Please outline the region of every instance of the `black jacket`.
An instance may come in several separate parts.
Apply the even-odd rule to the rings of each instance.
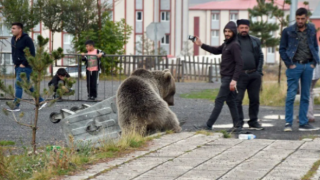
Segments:
[[[221,76],[232,76],[232,79],[236,81],[238,80],[241,72],[242,71],[243,63],[241,56],[241,49],[236,37],[237,33],[237,31],[236,26],[234,22],[230,21],[226,26],[224,29],[231,29],[233,32],[233,37],[230,39],[225,41],[221,46],[215,47],[210,46],[205,44],[202,44],[201,48],[211,53],[216,54],[222,54],[221,58],[220,71]]]
[[[87,56],[83,56],[82,59],[82,61],[85,61],[86,68],[87,68],[88,62]],[[98,70],[100,70],[101,66],[101,59],[99,58],[97,58],[98,62]],[[102,50],[98,49],[97,49],[97,54],[103,53],[101,54],[105,55],[105,54]]]
[[[29,48],[31,55],[35,56],[35,49],[34,44],[32,40],[27,33],[23,33],[21,37],[16,41],[16,37],[14,35],[11,40],[12,52],[12,58],[13,62],[17,67],[21,65],[19,64],[22,64],[27,67],[30,67],[25,56],[24,50],[27,46]]]
[[[59,75],[55,75],[48,84],[49,87],[52,86],[56,87],[55,88],[55,92],[57,88],[58,90],[59,84],[60,83],[58,82],[63,81],[63,85],[65,85],[65,81],[61,80],[58,76]],[[68,74],[65,76],[68,78],[71,76]]]
[[[254,56],[255,59],[256,69],[261,75],[263,75],[262,70],[263,65],[264,61],[264,57],[263,53],[261,49],[261,44],[260,39],[256,38],[258,37],[252,36],[250,34],[249,38],[250,37],[252,43]],[[240,41],[238,41],[240,45],[241,47],[241,45]]]

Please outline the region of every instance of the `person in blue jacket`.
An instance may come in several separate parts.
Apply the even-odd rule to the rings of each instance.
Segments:
[[[309,124],[307,114],[309,103],[310,90],[312,79],[314,69],[319,62],[319,57],[318,53],[319,49],[316,34],[316,29],[314,25],[308,21],[308,10],[304,8],[299,8],[296,12],[296,23],[284,29],[281,37],[279,51],[281,58],[284,62],[287,68],[286,72],[288,89],[287,87],[287,93],[285,109],[285,124],[284,131],[292,131],[292,125],[294,114],[294,102],[297,92],[299,85],[299,81],[301,81],[301,94],[299,116],[299,131],[310,131],[319,130],[319,128],[316,128]]]

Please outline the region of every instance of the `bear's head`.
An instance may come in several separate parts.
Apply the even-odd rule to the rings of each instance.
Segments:
[[[159,71],[153,71],[151,72],[155,75],[154,76],[157,81],[160,94],[161,97],[167,102],[169,106],[173,106],[174,104],[174,96],[176,91],[175,84],[175,80],[170,71],[166,69],[167,70]]]

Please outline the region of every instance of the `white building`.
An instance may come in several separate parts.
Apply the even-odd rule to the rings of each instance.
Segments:
[[[100,0],[108,3],[111,7],[112,13],[111,13],[113,21],[119,21],[124,18],[126,23],[133,27],[133,31],[128,42],[125,46],[126,54],[138,54],[136,50],[138,48],[136,43],[140,41],[148,25],[153,22],[161,22],[164,28],[165,36],[159,39],[158,45],[167,51],[167,55],[180,56],[184,45],[183,42],[188,41],[188,35],[198,35],[204,43],[215,46],[223,43],[224,38],[223,29],[229,20],[245,19],[249,18],[248,8],[252,8],[257,4],[256,0],[198,0],[190,0],[191,7],[189,7],[189,0]],[[72,45],[72,36],[66,32],[54,33],[54,44],[53,50],[59,47],[63,47],[65,53],[73,52]],[[266,63],[277,63],[279,59],[277,51],[277,47],[271,47],[269,48],[263,48]],[[42,24],[38,24],[29,35],[33,38],[40,34],[51,39],[51,32]],[[10,37],[10,31],[0,20],[0,36],[5,36]],[[209,55],[209,53],[202,50],[194,45],[193,50],[194,55]],[[11,52],[10,42],[5,45],[0,44],[0,51],[5,52]],[[284,9],[287,15],[290,8],[287,4]],[[279,32],[271,32],[275,37],[279,36]],[[283,0],[274,0],[278,4],[282,4]],[[270,23],[276,20],[273,18],[269,18]],[[61,61],[59,64],[67,65],[66,62]],[[300,1],[299,7],[304,6]],[[48,48],[52,46],[50,44]]]

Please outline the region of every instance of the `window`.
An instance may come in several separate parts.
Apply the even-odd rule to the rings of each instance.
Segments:
[[[219,37],[219,30],[213,30],[211,36],[214,37]]]
[[[270,34],[269,35],[272,37],[274,36],[274,32],[272,31],[268,33]]]
[[[230,21],[237,21],[238,17],[238,14],[236,13],[231,13],[230,16]]]
[[[101,4],[105,5],[106,4],[110,7],[111,6],[112,8],[113,4],[113,0],[101,0]]]
[[[212,20],[217,21],[219,21],[219,14],[212,14]]]
[[[73,36],[70,34],[63,34],[63,47],[64,53],[71,53],[73,50],[72,46],[72,42]]]
[[[275,53],[275,48],[273,47],[268,47],[268,48],[267,52],[270,53]]]
[[[33,33],[33,38],[35,46],[37,46],[38,42],[38,36],[42,34],[38,33]]]
[[[64,34],[63,37],[63,43],[66,44],[71,44],[73,36],[70,34]]]
[[[140,11],[138,11],[136,15],[136,20],[138,21],[142,21],[142,12]]]
[[[161,44],[169,44],[170,38],[170,36],[168,35],[164,35],[166,36],[161,39]]]
[[[141,55],[143,52],[142,53],[143,49],[143,42],[142,35],[136,35],[136,55]]]
[[[41,30],[40,26],[41,28],[40,23],[36,25],[33,29],[33,31],[40,32],[40,28]]]
[[[219,36],[219,30],[212,30],[211,33],[211,45],[214,46],[218,46],[219,44],[219,39],[220,41]]]
[[[10,33],[10,27],[7,27],[3,20],[3,17],[1,13],[0,14],[0,36],[10,36],[11,31]]]
[[[143,7],[143,3],[142,0],[136,0],[136,9],[143,9],[142,5]]]
[[[269,15],[268,18],[268,22],[272,22],[271,23],[276,21],[276,20],[275,16]]]
[[[170,12],[161,12],[161,21],[170,21]]]
[[[110,21],[113,21],[113,11],[110,11],[109,15]]]
[[[251,21],[254,23],[258,21],[257,18],[258,17],[251,17]]]

